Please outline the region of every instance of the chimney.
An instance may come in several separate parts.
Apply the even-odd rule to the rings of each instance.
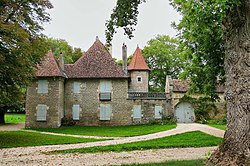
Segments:
[[[123,43],[122,50],[122,68],[126,75],[127,73],[128,75],[127,66],[127,45],[126,47],[125,43]]]
[[[62,52],[60,52],[59,63],[60,68],[64,71],[64,57]]]

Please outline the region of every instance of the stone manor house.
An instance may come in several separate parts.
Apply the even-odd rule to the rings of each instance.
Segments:
[[[134,53],[130,64],[127,67],[127,49],[124,44],[122,48],[122,55],[123,63],[122,67],[118,66],[107,49],[97,38],[93,45],[88,50],[88,51],[73,64],[64,64],[62,53],[58,62],[50,51],[43,59],[36,71],[36,76],[27,89],[26,106],[26,128],[40,128],[49,127],[56,128],[61,126],[63,118],[73,121],[77,125],[93,126],[110,125],[127,125],[145,123],[156,120],[160,120],[164,117],[170,115],[175,115],[178,122],[194,122],[194,115],[191,103],[178,103],[179,99],[182,95],[175,96],[172,94],[183,94],[188,89],[184,82],[178,81],[167,78],[166,85],[166,92],[160,93],[152,93],[148,92],[148,79],[150,70],[143,57],[140,49],[137,47]]]

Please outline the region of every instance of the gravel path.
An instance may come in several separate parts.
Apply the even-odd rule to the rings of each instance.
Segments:
[[[176,129],[169,130],[157,133],[147,135],[132,137],[120,138],[112,140],[85,143],[65,145],[53,145],[47,146],[27,147],[4,149],[0,149],[0,159],[1,157],[0,165],[33,165],[36,163],[42,165],[59,165],[60,162],[63,165],[68,165],[70,161],[71,163],[74,162],[74,165],[83,165],[85,160],[81,160],[78,158],[88,158],[86,165],[102,165],[107,160],[114,164],[116,163],[116,159],[118,164],[125,160],[131,162],[137,162],[137,157],[144,161],[140,156],[148,156],[147,162],[155,162],[154,159],[158,154],[161,161],[168,160],[168,156],[175,156],[180,156],[175,159],[194,159],[198,154],[198,158],[204,157],[205,153],[215,149],[215,147],[189,148],[171,149],[152,150],[146,151],[141,151],[117,153],[78,154],[54,155],[45,155],[44,152],[56,150],[60,150],[78,148],[100,146],[119,144],[154,139],[187,132],[192,131],[199,130],[209,134],[214,135],[219,137],[223,137],[225,131],[218,129],[206,125],[196,124],[178,124]],[[130,155],[134,156],[134,158],[129,158]],[[182,156],[179,152],[183,151]],[[157,153],[152,156],[153,152]],[[193,152],[189,152],[190,149]],[[124,154],[124,156],[120,155]],[[187,158],[184,156],[188,156]]]

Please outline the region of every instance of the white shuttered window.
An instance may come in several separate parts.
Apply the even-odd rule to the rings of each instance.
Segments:
[[[76,104],[74,104],[72,108],[72,112],[73,120],[79,120],[80,118],[80,105]]]
[[[161,119],[162,117],[162,106],[155,106],[155,119]]]
[[[80,93],[80,82],[74,82],[74,86],[73,89],[74,93]]]
[[[47,105],[42,104],[38,104],[37,107],[37,121],[46,121],[47,107]]]
[[[101,80],[100,85],[100,92],[103,93],[110,93],[111,91],[111,81],[103,80]]]
[[[110,120],[111,109],[110,108],[110,104],[101,104],[100,107],[100,120]]]
[[[38,93],[48,93],[48,81],[46,80],[38,80]]]
[[[141,117],[141,105],[134,105],[133,108],[133,118],[136,119],[140,119]]]

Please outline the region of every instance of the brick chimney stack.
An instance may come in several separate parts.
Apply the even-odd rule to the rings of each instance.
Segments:
[[[127,65],[127,45],[126,47],[125,43],[123,43],[122,50],[122,68],[125,73],[128,74]]]
[[[64,57],[62,52],[60,52],[59,64],[60,68],[64,71]]]

